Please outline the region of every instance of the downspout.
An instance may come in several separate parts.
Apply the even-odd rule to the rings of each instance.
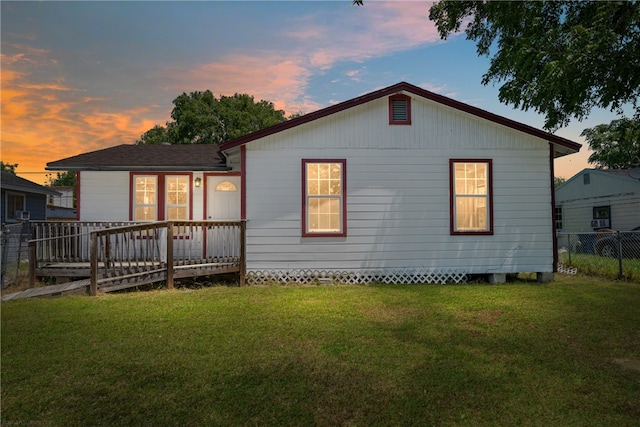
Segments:
[[[558,257],[558,251],[556,230],[555,221],[555,189],[554,154],[554,147],[552,143],[549,143],[550,152],[549,156],[550,168],[550,176],[551,198],[551,219],[553,242],[553,273],[557,273]]]

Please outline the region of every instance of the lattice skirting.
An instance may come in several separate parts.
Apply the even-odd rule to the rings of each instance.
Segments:
[[[246,276],[247,284],[252,285],[262,285],[276,283],[284,284],[288,283],[305,284],[355,284],[388,283],[408,284],[431,283],[435,284],[462,283],[467,282],[467,272],[455,270],[416,268],[411,268],[380,270],[363,270],[341,271],[305,269],[283,270],[252,270],[247,272]]]
[[[577,268],[573,267],[565,266],[564,264],[560,263],[558,265],[558,270],[557,268],[558,273],[562,273],[566,274],[573,275],[577,274]]]

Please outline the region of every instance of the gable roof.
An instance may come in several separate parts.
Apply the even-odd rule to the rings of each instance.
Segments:
[[[46,170],[59,170],[78,171],[85,170],[108,171],[127,171],[131,170],[158,171],[218,171],[229,170],[216,145],[206,144],[171,145],[167,144],[153,145],[135,145],[123,144],[117,146],[86,153],[47,163]]]
[[[580,177],[586,174],[591,174],[602,177],[608,180],[617,180],[617,182],[640,182],[640,168],[626,169],[605,169],[585,168],[556,187],[554,191],[557,191],[571,186],[573,182],[580,182]]]
[[[53,195],[61,195],[61,193],[28,180],[17,176],[7,171],[1,171],[1,176],[0,187],[5,190],[36,194]]]
[[[554,145],[554,158],[580,151],[581,144],[575,142],[533,127],[486,111],[404,82],[396,84],[326,108],[292,119],[221,144],[219,148],[223,151],[243,145],[255,140],[284,131],[339,112],[377,99],[400,93],[409,93],[502,125],[548,141]]]

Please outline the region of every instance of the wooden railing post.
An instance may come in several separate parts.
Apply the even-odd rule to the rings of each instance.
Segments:
[[[171,221],[167,223],[167,242],[166,246],[167,254],[167,262],[166,279],[167,289],[174,289],[174,259],[173,248],[174,244],[173,233],[173,224]]]
[[[90,296],[97,296],[97,287],[98,265],[98,232],[91,232],[90,235]]]
[[[35,287],[36,275],[37,255],[36,250],[36,241],[32,240],[29,243],[28,255],[29,259],[29,287]]]
[[[246,266],[246,220],[242,220],[240,223],[240,259],[239,286],[245,286]]]

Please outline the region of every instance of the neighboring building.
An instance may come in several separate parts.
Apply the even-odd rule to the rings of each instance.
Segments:
[[[75,207],[74,186],[51,186],[49,188],[59,193],[59,195],[51,195],[48,197],[47,208],[47,216],[49,220],[73,220],[77,219],[77,211]]]
[[[47,213],[46,209],[48,196],[58,196],[60,193],[5,171],[2,171],[0,184],[1,192],[1,220],[2,224],[7,224],[30,220],[47,220]]]
[[[556,258],[553,218],[553,159],[579,151],[579,144],[403,82],[236,139],[219,146],[120,146],[49,163],[48,170],[79,170],[78,212],[81,220],[247,219],[246,266],[249,284],[270,280],[307,280],[315,278],[360,283],[375,281],[412,282],[458,281],[469,275],[488,275],[492,282],[504,281],[507,273],[536,272],[541,281],[551,278]]]
[[[605,228],[627,231],[640,226],[640,168],[623,170],[585,169],[557,187],[555,191],[556,229],[563,232],[590,232]]]

